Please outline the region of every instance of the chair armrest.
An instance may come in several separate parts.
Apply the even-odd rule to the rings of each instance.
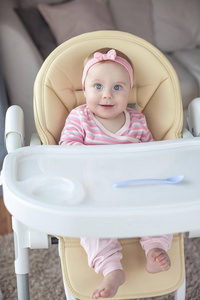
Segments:
[[[182,134],[183,138],[194,138],[194,137],[191,133],[187,128],[184,128]]]
[[[19,106],[15,105],[9,107],[6,113],[5,122],[5,138],[6,146],[8,153],[13,151],[16,149],[24,146],[25,137],[24,122],[24,115],[22,110]]]
[[[188,107],[187,125],[187,127],[191,134],[195,137],[200,137],[200,97],[198,97],[191,101],[191,102]]]
[[[37,133],[33,133],[35,134],[32,134],[30,142],[30,146],[34,146],[41,145],[41,141],[38,134]]]

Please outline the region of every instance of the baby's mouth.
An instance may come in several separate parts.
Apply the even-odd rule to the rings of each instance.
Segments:
[[[100,104],[100,106],[106,109],[112,108],[114,105],[104,104]]]

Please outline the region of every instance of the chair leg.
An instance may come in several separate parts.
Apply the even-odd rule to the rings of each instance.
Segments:
[[[29,279],[28,274],[16,274],[17,284],[17,290],[18,296],[18,300],[28,300],[30,299],[29,286]]]
[[[175,292],[175,296],[174,299],[177,300],[185,300],[185,294],[186,286],[186,282],[185,277],[182,284]]]
[[[28,236],[27,238],[26,230],[27,232],[26,227],[13,217],[12,218],[12,223],[14,234],[15,256],[15,271],[17,279],[18,300],[28,300],[30,299],[29,288],[29,281],[28,277],[29,269],[29,265],[28,248],[26,247]]]
[[[78,300],[73,296],[71,295],[69,291],[66,287],[64,283],[64,285],[66,297],[67,300]]]

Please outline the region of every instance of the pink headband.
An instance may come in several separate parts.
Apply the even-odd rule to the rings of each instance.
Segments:
[[[91,67],[97,63],[101,62],[99,61],[104,61],[109,60],[120,64],[124,66],[128,72],[129,73],[131,89],[133,86],[133,69],[129,62],[125,59],[121,57],[116,55],[116,51],[113,49],[109,51],[108,50],[107,54],[103,54],[99,52],[94,53],[94,58],[90,59],[86,64],[83,71],[82,81],[83,91],[85,88],[85,80],[88,72]]]

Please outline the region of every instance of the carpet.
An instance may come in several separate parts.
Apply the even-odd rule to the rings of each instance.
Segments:
[[[29,250],[30,268],[29,278],[30,290],[30,296],[31,300],[66,300],[62,279],[61,268],[57,245],[52,245],[49,249]],[[0,236],[0,285],[3,295],[3,300],[17,300],[17,291],[16,280],[14,270],[14,258],[13,235],[12,233],[4,236]],[[200,238],[187,239],[186,237],[185,242],[186,275],[186,283],[187,287],[186,296],[186,300],[200,300]],[[149,298],[147,299],[166,300],[174,300],[173,293],[165,296],[154,298]]]

